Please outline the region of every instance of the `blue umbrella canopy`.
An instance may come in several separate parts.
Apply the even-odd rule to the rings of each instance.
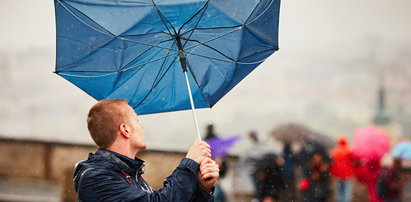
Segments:
[[[187,72],[189,84],[195,108],[210,108],[263,61],[278,49],[279,0],[118,0],[114,1],[104,0],[55,0],[56,32],[56,73],[72,83],[96,99],[122,98],[128,100],[138,114],[146,114],[190,109],[190,103],[183,71]]]
[[[391,149],[390,154],[393,158],[397,158],[405,160],[411,160],[411,142],[401,142],[396,145],[395,146],[395,147]]]

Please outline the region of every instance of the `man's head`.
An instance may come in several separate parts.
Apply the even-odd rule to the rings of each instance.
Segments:
[[[395,158],[394,157],[392,166],[393,168],[398,170],[402,168],[402,159],[400,158]]]
[[[347,137],[342,136],[337,139],[337,144],[342,146],[346,146],[348,142],[346,138]]]
[[[90,134],[92,138],[99,148],[107,149],[107,148],[112,146],[116,142],[127,142],[131,147],[140,150],[145,148],[146,146],[145,140],[143,134],[142,127],[139,122],[137,115],[132,108],[129,106],[127,101],[123,99],[109,99],[100,101],[91,108],[88,114],[87,123]]]
[[[249,138],[254,142],[258,142],[259,140],[258,139],[258,135],[256,131],[251,131],[249,134]]]

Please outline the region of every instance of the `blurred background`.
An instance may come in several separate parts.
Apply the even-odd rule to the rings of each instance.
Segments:
[[[201,128],[204,133],[207,125],[212,122],[220,137],[239,135],[244,136],[229,153],[234,156],[241,155],[250,144],[246,137],[249,132],[253,130],[258,132],[260,139],[265,140],[276,149],[280,150],[280,144],[269,135],[279,125],[292,122],[301,124],[334,140],[343,133],[351,143],[353,139],[352,133],[356,128],[373,123],[382,124],[393,142],[411,138],[411,23],[411,1],[405,0],[388,1],[374,0],[354,0],[336,1],[318,0],[304,1],[288,0],[282,2],[280,16],[279,51],[274,54],[217,103],[214,108],[198,110],[197,114]],[[96,101],[76,87],[53,73],[55,62],[55,29],[53,0],[1,0],[0,5],[0,24],[1,28],[0,49],[0,138],[4,139],[4,145],[24,141],[66,145],[87,145],[93,152],[92,141],[88,134],[85,120],[88,110]],[[150,151],[185,152],[196,135],[191,111],[176,112],[141,116],[140,120],[143,124]],[[10,163],[3,154],[1,161],[3,165]],[[9,170],[0,174],[5,176],[14,171]],[[86,158],[86,151],[81,159]]]

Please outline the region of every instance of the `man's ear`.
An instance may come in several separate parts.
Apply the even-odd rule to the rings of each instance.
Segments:
[[[122,135],[126,138],[130,138],[131,132],[130,134],[130,129],[128,125],[123,123],[123,124],[120,125],[120,131],[121,135]]]

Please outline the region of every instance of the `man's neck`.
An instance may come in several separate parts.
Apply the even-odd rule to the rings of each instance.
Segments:
[[[128,157],[134,159],[138,151],[132,150],[131,148],[123,146],[113,145],[105,149],[108,150],[109,150],[120,154]]]

